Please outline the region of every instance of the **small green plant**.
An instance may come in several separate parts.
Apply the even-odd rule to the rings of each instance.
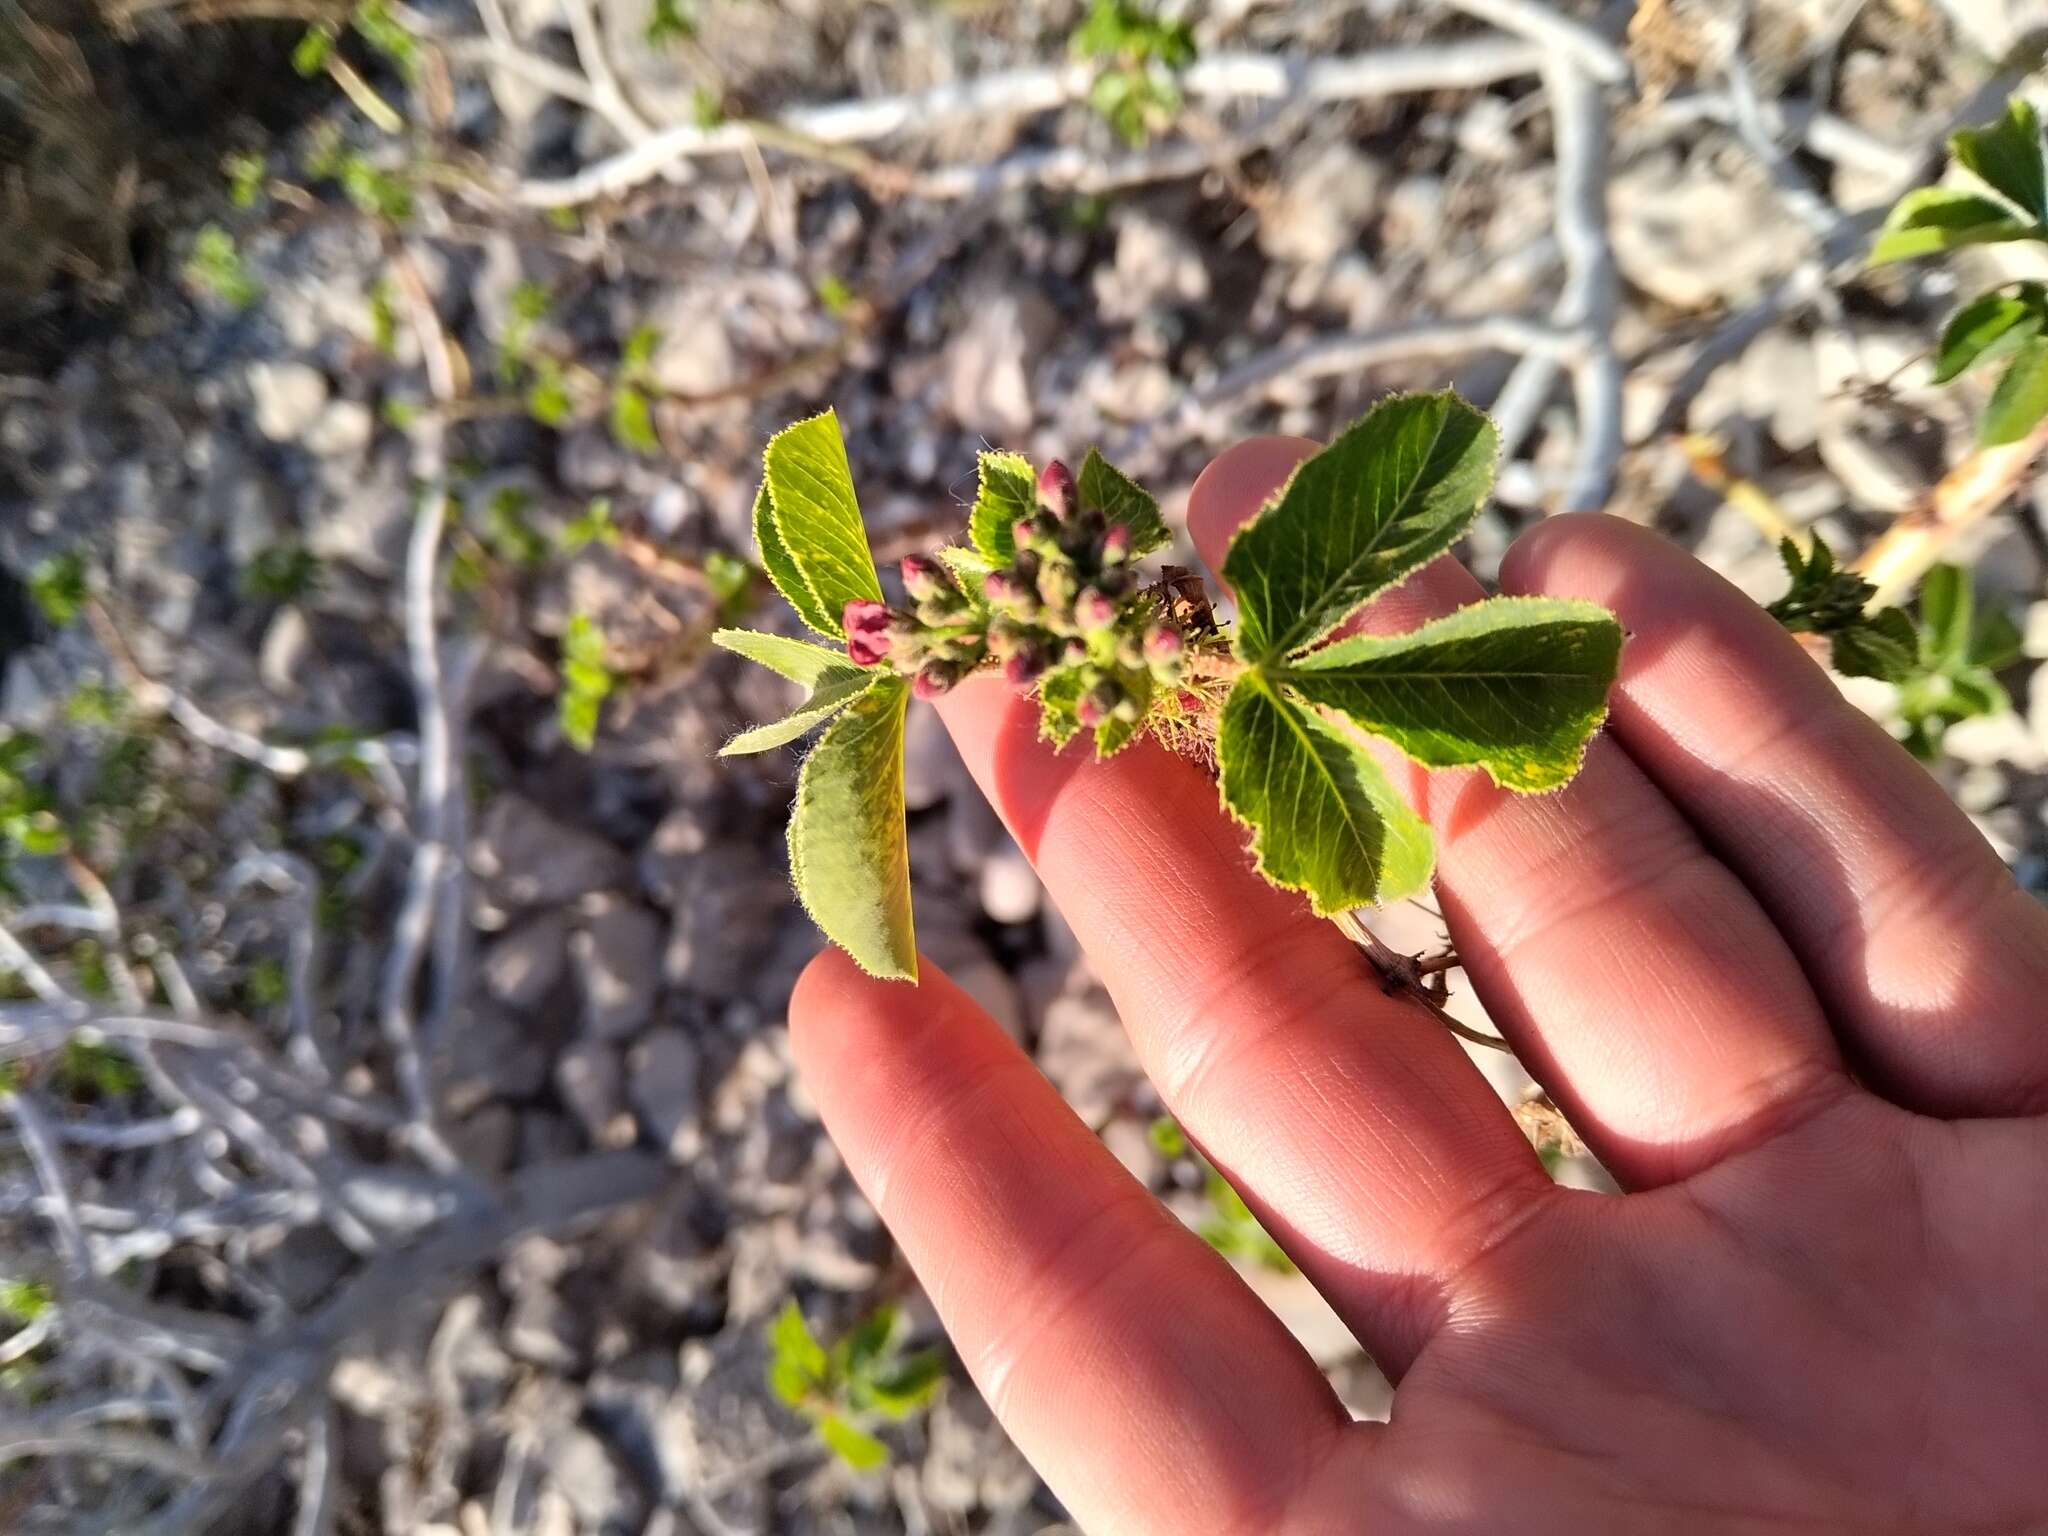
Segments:
[[[265,174],[265,163],[261,155],[251,152],[233,152],[224,158],[223,169],[229,188],[230,198],[235,207],[246,210],[255,206],[262,192]]]
[[[79,551],[71,550],[43,558],[29,572],[28,587],[31,598],[42,615],[51,625],[61,628],[73,623],[83,611],[90,597],[89,577],[84,557]]]
[[[580,750],[588,752],[594,745],[603,703],[615,688],[618,681],[607,665],[605,636],[588,614],[573,614],[562,636],[558,717],[565,737]]]
[[[208,224],[198,232],[182,272],[185,283],[194,291],[232,309],[243,310],[255,304],[263,295],[262,284],[247,270],[231,233],[217,224]]]
[[[1869,255],[1873,265],[1950,251],[1968,245],[2022,241],[2048,242],[2048,186],[2039,120],[2030,103],[2015,95],[2001,120],[1985,128],[1960,130],[1950,140],[1953,159],[1986,190],[1936,185],[1909,192],[1894,206]],[[1984,293],[1962,306],[1948,322],[1937,348],[1934,380],[1945,383],[1992,362],[2005,363],[1980,425],[1980,443],[1990,447],[2024,439],[2048,413],[2048,287],[2024,281]]]
[[[1224,1256],[1282,1273],[1294,1273],[1294,1264],[1260,1224],[1240,1194],[1216,1168],[1192,1148],[1179,1124],[1171,1116],[1160,1116],[1148,1128],[1148,1135],[1155,1149],[1170,1162],[1191,1158],[1203,1172],[1204,1194],[1212,1212],[1197,1229],[1203,1239]]]
[[[619,374],[612,388],[610,413],[611,431],[621,446],[650,457],[662,451],[652,414],[649,392],[653,389],[652,360],[662,338],[658,329],[643,324],[630,335],[623,349]]]
[[[125,1098],[139,1091],[143,1085],[141,1075],[131,1061],[110,1046],[73,1039],[56,1056],[51,1076],[54,1088],[75,1101],[102,1102]]]
[[[47,856],[62,853],[70,842],[50,793],[31,776],[43,757],[43,744],[39,735],[0,725],[0,890],[5,888],[8,865],[17,856]]]
[[[619,538],[619,531],[614,520],[610,498],[598,497],[589,502],[582,513],[568,523],[561,532],[559,544],[563,553],[574,553],[593,544],[615,545]]]
[[[30,1279],[0,1279],[0,1314],[21,1325],[31,1324],[46,1313],[55,1301],[54,1293],[46,1282]]]
[[[695,0],[653,0],[643,31],[643,38],[650,47],[660,48],[691,40],[698,35],[698,22]]]
[[[1184,22],[1164,20],[1131,0],[1092,0],[1088,13],[1068,41],[1074,55],[1099,60],[1102,66],[1090,91],[1090,104],[1127,143],[1136,148],[1172,119],[1183,101],[1176,75],[1194,61],[1196,49],[1191,29]]]
[[[864,1425],[906,1417],[929,1402],[944,1374],[944,1358],[936,1351],[906,1352],[900,1314],[891,1305],[878,1307],[829,1348],[819,1342],[794,1299],[786,1304],[767,1330],[771,1356],[767,1374],[770,1387],[781,1400],[811,1422],[823,1443],[855,1470],[872,1470],[888,1463],[889,1448]]]
[[[1923,761],[1938,758],[1947,727],[1966,719],[2010,710],[2011,699],[1994,674],[2019,658],[2022,634],[2008,614],[1978,610],[1967,571],[1952,565],[1936,565],[1921,582],[1917,618],[1901,607],[1869,608],[1875,588],[1855,571],[1839,566],[1825,542],[1814,536],[1806,553],[1788,539],[1779,548],[1791,579],[1790,590],[1767,608],[1791,632],[1816,634],[1829,640],[1831,666],[1843,675],[1875,678],[1895,685],[1904,744]]]
[[[238,584],[244,596],[254,599],[283,603],[295,601],[318,589],[323,575],[319,559],[301,544],[283,543],[260,550],[240,572]]]
[[[1554,789],[1572,778],[1604,714],[1623,636],[1611,613],[1591,603],[1553,598],[1490,598],[1401,636],[1338,635],[1355,610],[1458,542],[1490,492],[1497,440],[1491,421],[1450,392],[1388,398],[1305,462],[1233,540],[1222,568],[1239,601],[1234,629],[1217,624],[1192,572],[1147,579],[1136,563],[1170,542],[1155,499],[1092,450],[1076,475],[1056,460],[1038,470],[1016,453],[985,452],[966,542],[902,562],[902,602],[887,602],[867,543],[839,425],[831,411],[789,427],[770,441],[753,517],[762,566],[803,622],[835,648],[771,634],[723,629],[713,640],[810,690],[793,715],[734,737],[726,754],[775,748],[825,726],[799,776],[788,840],[795,889],[822,930],[873,975],[911,980],[916,974],[902,780],[903,721],[910,698],[938,698],[975,671],[996,671],[1039,702],[1042,734],[1058,748],[1089,732],[1096,756],[1111,757],[1144,734],[1218,772],[1222,806],[1250,829],[1253,865],[1273,885],[1305,892],[1318,916],[1414,894],[1430,880],[1433,838],[1364,745],[1378,736],[1428,767],[1479,765],[1499,784],[1523,793]]]

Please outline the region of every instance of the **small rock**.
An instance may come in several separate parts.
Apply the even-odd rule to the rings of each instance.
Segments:
[[[513,925],[489,944],[480,962],[480,974],[486,991],[499,1002],[519,1011],[533,1011],[545,1002],[564,975],[566,958],[572,939],[573,916],[567,909],[538,913]]]
[[[675,288],[647,317],[647,323],[657,328],[661,337],[650,364],[653,380],[663,391],[684,396],[712,394],[732,386],[738,376],[734,350],[722,317],[729,305],[722,295],[692,286]]]
[[[925,1424],[928,1446],[920,1476],[924,1494],[936,1509],[952,1515],[967,1515],[978,1510],[1000,1515],[1023,1509],[1036,1494],[1038,1479],[974,1390],[955,1383],[939,1395]]]
[[[1106,995],[1095,989],[1083,995],[1055,997],[1046,1008],[1037,1053],[1039,1065],[1084,1123],[1104,1125],[1142,1074],[1132,1047]]]
[[[1337,139],[1309,153],[1291,158],[1276,194],[1261,208],[1257,243],[1269,259],[1321,266],[1354,246],[1380,203],[1384,178],[1380,165],[1349,142]]]
[[[487,884],[491,900],[501,908],[513,909],[564,904],[590,892],[624,885],[632,871],[625,855],[607,841],[557,820],[520,795],[503,794],[491,800],[472,849],[472,868]]]
[[[1783,213],[1769,188],[1754,178],[1709,176],[1705,171],[1674,165],[1668,157],[1651,157],[1614,177],[1608,195],[1614,256],[1623,276],[1633,285],[1673,308],[1695,310],[1751,299],[1775,278],[1787,272],[1804,256],[1811,241],[1802,226]]]
[[[310,452],[321,457],[352,457],[366,451],[374,436],[375,420],[368,406],[354,400],[337,400],[328,404],[304,436],[302,445]]]
[[[276,442],[295,442],[311,431],[329,401],[329,387],[324,374],[306,363],[287,361],[253,363],[248,369],[247,380],[255,423],[262,435]]]
[[[580,1041],[567,1047],[556,1059],[553,1076],[557,1094],[595,1146],[609,1148],[630,1145],[633,1134],[632,1120],[624,1112],[624,1067],[617,1049],[599,1041]]]
[[[507,1104],[491,1101],[449,1127],[447,1134],[453,1149],[466,1166],[485,1176],[499,1175],[510,1169],[517,1151],[520,1133],[518,1112]]]
[[[588,1033],[602,1040],[622,1040],[636,1034],[651,1018],[660,987],[664,937],[660,921],[644,907],[621,899],[606,898],[583,930],[571,940],[571,952],[583,1001],[583,1026]]]
[[[1006,837],[982,866],[979,879],[979,895],[984,911],[995,921],[1001,923],[1020,923],[1037,916],[1043,901],[1043,888],[1035,871],[1020,849]]]
[[[971,996],[1013,1040],[1023,1040],[1024,1008],[1016,983],[1006,970],[992,961],[982,960],[950,968],[948,973],[955,984]]]
[[[628,1057],[630,1098],[648,1135],[676,1161],[685,1163],[700,1150],[702,1142],[700,1091],[701,1054],[695,1041],[684,1031],[669,1025],[649,1031]]]
[[[572,1507],[581,1530],[591,1536],[637,1536],[648,1513],[645,1493],[617,1460],[603,1440],[581,1425],[570,1425],[551,1437],[542,1458],[549,1479]]]
[[[435,1078],[448,1113],[459,1118],[473,1113],[494,1100],[524,1100],[538,1093],[548,1078],[547,1048],[526,1022],[489,1005],[471,1009],[466,1019],[438,1044]]]
[[[301,688],[304,669],[313,657],[311,628],[303,610],[293,603],[280,608],[267,627],[259,648],[258,661],[259,674],[266,687],[280,694],[294,694]]]
[[[1095,270],[1095,290],[1099,308],[1106,320],[1131,321],[1156,306],[1188,305],[1201,302],[1210,292],[1210,279],[1200,248],[1180,230],[1135,210],[1119,218],[1113,264]]]
[[[550,1370],[563,1371],[577,1367],[586,1354],[588,1338],[587,1319],[564,1301],[551,1286],[535,1283],[521,1287],[515,1294],[504,1325],[503,1339],[507,1351],[516,1358]]]
[[[1029,370],[1059,326],[1058,313],[1038,289],[1021,286],[996,288],[984,284],[965,299],[965,322],[945,348],[946,403],[961,427],[997,441],[1022,439],[1029,431],[1037,417]]]

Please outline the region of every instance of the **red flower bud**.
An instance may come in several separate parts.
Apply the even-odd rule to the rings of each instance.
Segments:
[[[1099,726],[1108,718],[1108,710],[1103,707],[1093,694],[1086,694],[1076,701],[1075,708],[1076,718],[1082,726],[1091,728]]]
[[[1039,505],[1058,520],[1064,521],[1073,511],[1077,493],[1075,479],[1070,469],[1060,460],[1052,460],[1045,465],[1037,479],[1036,492]]]
[[[1046,671],[1046,660],[1042,652],[1031,646],[1014,651],[1004,663],[1004,676],[1011,685],[1021,690],[1030,687]]]
[[[1114,601],[1099,591],[1091,589],[1081,592],[1074,604],[1075,623],[1085,632],[1095,632],[1108,629],[1116,623],[1117,611]]]
[[[916,698],[927,701],[935,700],[951,690],[963,674],[958,666],[942,661],[931,661],[920,669],[913,680],[912,691]]]
[[[883,602],[872,600],[849,600],[842,610],[842,623],[846,632],[848,653],[852,660],[863,667],[877,665],[887,658],[892,647],[891,625],[895,616]]]
[[[1179,660],[1185,649],[1185,641],[1179,630],[1170,625],[1157,622],[1146,630],[1144,641],[1144,653],[1146,660],[1155,663],[1165,663]]]
[[[906,592],[913,600],[922,601],[952,592],[955,588],[950,575],[940,563],[929,557],[913,554],[902,559],[899,569]]]
[[[1101,559],[1105,565],[1118,565],[1123,563],[1130,557],[1131,533],[1127,524],[1114,524],[1107,529],[1102,540]]]

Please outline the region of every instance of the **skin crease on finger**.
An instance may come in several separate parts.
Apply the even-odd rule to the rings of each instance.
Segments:
[[[1562,1020],[1554,991],[1502,1011],[1565,1090],[1589,1072],[1588,1103],[1654,1087],[1610,1068],[1663,1047],[1711,1070],[1775,1039],[1822,1063],[1788,1110],[1684,1140],[1687,1167],[1645,1159],[1647,1192],[1615,1198],[1516,1183],[1520,1214],[1479,1245],[1432,1249],[1389,1235],[1435,1211],[1405,1170],[1455,1180],[1491,1136],[1446,1075],[1404,1079],[1398,1062],[1429,1044],[1391,1015],[1347,1018],[1320,1050],[1366,1040],[1353,1080],[1322,1077],[1311,1122],[1274,1119],[1309,1107],[1251,1069],[1206,1074],[1211,1123],[1261,1122],[1229,1169],[1256,1200],[1262,1187],[1293,1214],[1274,1228],[1285,1242],[1362,1255],[1417,1252],[1434,1270],[1439,1302],[1418,1317],[1389,1424],[1336,1430],[1295,1352],[1179,1251],[1147,1200],[1091,1193],[1096,1154],[1029,1152],[1082,1129],[1023,1061],[935,1047],[932,1028],[996,1038],[995,1026],[950,1000],[930,1019],[923,991],[864,980],[835,955],[820,959],[791,1006],[798,1062],[853,1173],[874,1193],[972,1369],[1026,1452],[1091,1532],[1367,1532],[2016,1532],[2048,1530],[2048,1334],[2048,1126],[2036,1119],[1937,1121],[1874,1098],[1831,1065],[1835,1000],[1791,966],[1792,945],[1765,927],[1769,989],[1703,993],[1681,947],[1668,973],[1658,952],[1680,928],[1645,930],[1637,968],[1662,980],[1637,992]],[[1088,802],[1094,770],[1066,774],[1034,804],[1017,781],[990,779],[986,744],[965,738],[961,746],[1029,853],[1047,858],[1044,833]],[[1104,940],[1078,833],[1046,878],[1092,954]],[[1132,1291],[1103,1266],[1119,1210],[1129,1210],[1134,1264],[1172,1263],[1174,1280]],[[1568,982],[1576,965],[1602,980],[1583,931],[1564,926],[1525,940]],[[1339,1180],[1309,1177],[1314,1152],[1347,1141],[1363,1150]],[[1231,946],[1230,912],[1191,890],[1207,943]],[[1151,1027],[1130,1009],[1173,1005],[1150,995],[1118,1000],[1135,1035]],[[1652,1105],[1645,1120],[1715,1103],[1711,1093]],[[1760,1022],[1725,1010],[1786,987]],[[1698,924],[1701,887],[1660,893]],[[1315,1059],[1283,1052],[1269,1066],[1317,1079]],[[1941,1038],[1968,1039],[1972,1018],[1941,1014]],[[1049,1161],[1054,1188],[1014,1160]],[[1717,1081],[1739,1095],[1751,1074],[1723,1071]],[[1196,1338],[1176,1328],[1182,1290]],[[975,1125],[1038,1126],[976,1138]],[[948,707],[956,730],[987,720]]]

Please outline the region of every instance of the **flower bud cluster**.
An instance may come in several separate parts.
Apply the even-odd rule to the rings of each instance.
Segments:
[[[848,603],[844,616],[850,656],[861,665],[884,665],[913,680],[919,698],[943,694],[986,658],[997,662],[1011,685],[1027,690],[1055,669],[1080,668],[1076,717],[1084,727],[1140,719],[1158,687],[1173,687],[1180,679],[1186,642],[1179,629],[1161,619],[1131,560],[1131,531],[1096,507],[1083,506],[1072,471],[1055,460],[1038,476],[1035,511],[1014,524],[1014,556],[981,578],[983,604],[975,604],[946,565],[924,556],[907,557],[900,566],[907,606],[895,609],[871,600]]]

